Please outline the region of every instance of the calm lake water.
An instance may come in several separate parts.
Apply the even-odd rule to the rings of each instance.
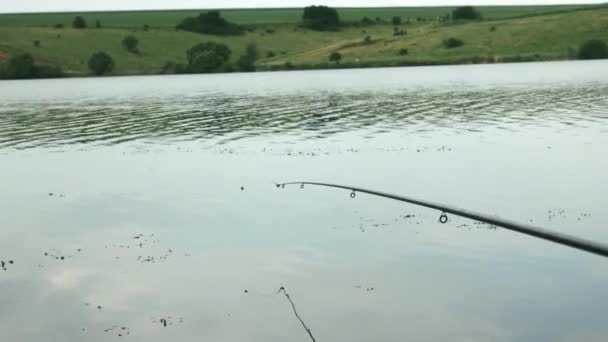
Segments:
[[[0,270],[0,341],[311,341],[283,292],[276,293],[283,285],[316,341],[605,341],[608,337],[607,259],[452,216],[446,225],[438,223],[439,212],[361,194],[352,200],[348,192],[314,187],[277,189],[272,182],[312,180],[354,185],[452,204],[608,243],[608,151],[608,61],[274,73],[17,81],[0,81],[0,257],[7,270]]]

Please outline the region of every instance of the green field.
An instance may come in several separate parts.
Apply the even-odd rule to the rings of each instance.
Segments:
[[[336,32],[320,32],[302,29],[296,23],[299,19],[299,11],[291,9],[263,10],[235,10],[223,12],[226,18],[242,24],[256,23],[256,30],[242,36],[222,37],[177,31],[172,28],[183,17],[194,11],[105,13],[98,14],[103,25],[101,29],[92,28],[80,30],[70,28],[56,29],[48,27],[62,18],[67,25],[75,14],[0,15],[0,62],[13,54],[24,51],[32,53],[37,63],[60,65],[68,75],[88,75],[87,60],[95,51],[107,51],[116,61],[115,75],[157,74],[167,61],[185,63],[185,51],[197,43],[212,41],[224,43],[232,49],[232,62],[241,55],[248,43],[255,41],[263,57],[257,62],[258,69],[281,69],[288,62],[299,68],[349,67],[492,62],[526,60],[556,60],[572,58],[581,43],[590,39],[608,40],[608,6],[584,9],[559,6],[537,6],[532,7],[481,7],[484,17],[495,19],[466,23],[444,23],[432,21],[401,25],[409,33],[404,36],[393,37],[393,26],[388,24],[363,27],[346,27]],[[352,18],[401,15],[407,17],[404,13],[410,13],[445,14],[449,8],[375,8],[371,9],[341,9],[342,18]],[[122,38],[131,33],[139,39],[141,55],[130,54],[121,45]],[[443,48],[442,41],[450,37],[460,38],[466,43],[462,47],[451,49]],[[328,55],[337,50],[344,56],[340,64],[328,63]],[[144,22],[153,28],[146,32],[140,29]],[[399,55],[400,49],[408,49],[409,53],[404,56]],[[95,15],[85,15],[90,25]],[[34,40],[40,41],[40,47],[33,47]],[[365,36],[370,36],[371,41],[364,43]],[[273,52],[275,57],[267,57],[269,52]],[[549,14],[538,14],[549,10]]]
[[[82,15],[91,25],[98,19],[105,27],[139,27],[145,24],[156,27],[173,27],[184,18],[190,16],[195,16],[203,10],[181,10],[177,11],[150,11],[116,12],[62,13],[24,14],[0,14],[0,27],[29,27],[52,26],[60,23],[69,27],[75,15]],[[455,7],[395,7],[391,8],[340,8],[339,13],[342,20],[347,21],[358,21],[366,16],[373,19],[377,17],[388,21],[394,16],[414,19],[419,17],[429,19],[450,13]],[[236,9],[222,10],[223,16],[228,20],[242,25],[253,24],[263,24],[298,23],[301,19],[303,9],[292,9]],[[485,19],[500,19],[521,16],[525,16],[590,7],[581,5],[566,5],[564,6],[485,6],[477,7]]]

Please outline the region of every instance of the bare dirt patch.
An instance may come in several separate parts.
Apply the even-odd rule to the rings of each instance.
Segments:
[[[2,51],[0,51],[0,63],[2,63],[6,61],[9,57],[8,53],[6,53]]]

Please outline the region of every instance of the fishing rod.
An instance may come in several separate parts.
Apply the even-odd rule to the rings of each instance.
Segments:
[[[283,188],[288,185],[300,185],[301,189],[306,185],[310,185],[350,190],[350,197],[355,198],[357,192],[378,196],[408,203],[441,211],[442,213],[439,219],[440,223],[444,224],[448,222],[448,213],[493,225],[538,238],[584,251],[605,257],[608,257],[608,245],[566,234],[555,232],[531,225],[484,214],[451,206],[433,202],[420,200],[412,198],[383,192],[350,186],[313,182],[289,182],[274,184],[278,187]]]

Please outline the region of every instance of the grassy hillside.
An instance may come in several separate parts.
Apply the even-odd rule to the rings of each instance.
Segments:
[[[198,15],[202,10],[180,10],[178,11],[150,11],[114,12],[62,13],[24,14],[0,14],[0,27],[47,27],[62,24],[69,28],[75,15],[82,15],[92,27],[97,19],[106,27],[140,27],[145,24],[157,27],[173,27],[185,17]],[[377,17],[388,21],[394,16],[400,16],[404,18],[434,18],[451,12],[455,7],[395,7],[391,8],[340,8],[339,13],[342,20],[347,21],[358,21],[366,16],[373,19]],[[223,16],[228,20],[242,25],[253,24],[272,24],[297,23],[301,20],[303,9],[283,9],[238,9],[222,10]],[[486,6],[478,7],[485,19],[502,19],[512,17],[534,15],[543,13],[584,8],[591,6],[575,5],[554,6]]]
[[[208,41],[222,42],[231,48],[233,62],[243,53],[248,42],[256,42],[262,57],[257,63],[260,69],[282,68],[288,62],[300,68],[319,67],[404,65],[411,64],[440,64],[526,60],[569,59],[582,42],[591,39],[608,40],[608,8],[603,8],[530,16],[534,8],[525,11],[515,7],[498,7],[491,11],[521,15],[526,12],[526,17],[466,23],[462,24],[431,22],[402,25],[409,34],[394,38],[392,25],[378,25],[361,28],[349,27],[337,32],[317,32],[300,28],[295,24],[259,24],[255,31],[237,37],[221,37],[176,31],[171,27],[164,27],[158,23],[170,23],[159,19],[155,22],[143,20],[153,27],[148,31],[120,27],[118,19],[115,27],[110,27],[106,21],[104,28],[79,30],[70,28],[56,29],[43,25],[41,21],[11,26],[0,18],[0,62],[16,52],[25,51],[32,53],[38,63],[48,63],[62,66],[65,72],[72,75],[88,75],[87,60],[96,51],[107,51],[116,61],[115,74],[157,74],[166,61],[185,62],[185,50],[198,43]],[[139,40],[141,55],[129,54],[120,43],[127,34],[135,34]],[[451,49],[444,48],[441,42],[450,36],[464,40],[464,46]],[[271,21],[282,16],[281,12],[294,10],[277,10],[276,17],[261,16],[273,11],[263,10],[258,13],[258,20]],[[343,60],[339,65],[328,62],[328,55],[334,51],[342,52]],[[108,16],[123,16],[134,22],[141,19],[138,15],[111,12]],[[40,20],[55,23],[55,15],[39,15]],[[145,15],[157,15],[162,19],[170,14],[158,12],[146,12]],[[379,13],[384,10],[387,17],[395,14],[389,9],[373,9]],[[399,56],[399,50],[408,48],[408,55]],[[243,11],[252,16],[251,21],[256,11]],[[40,47],[33,47],[36,40],[40,41]],[[365,36],[370,36],[371,42],[364,42]],[[273,52],[275,57],[267,57],[269,52]],[[368,8],[365,15],[372,16]]]

